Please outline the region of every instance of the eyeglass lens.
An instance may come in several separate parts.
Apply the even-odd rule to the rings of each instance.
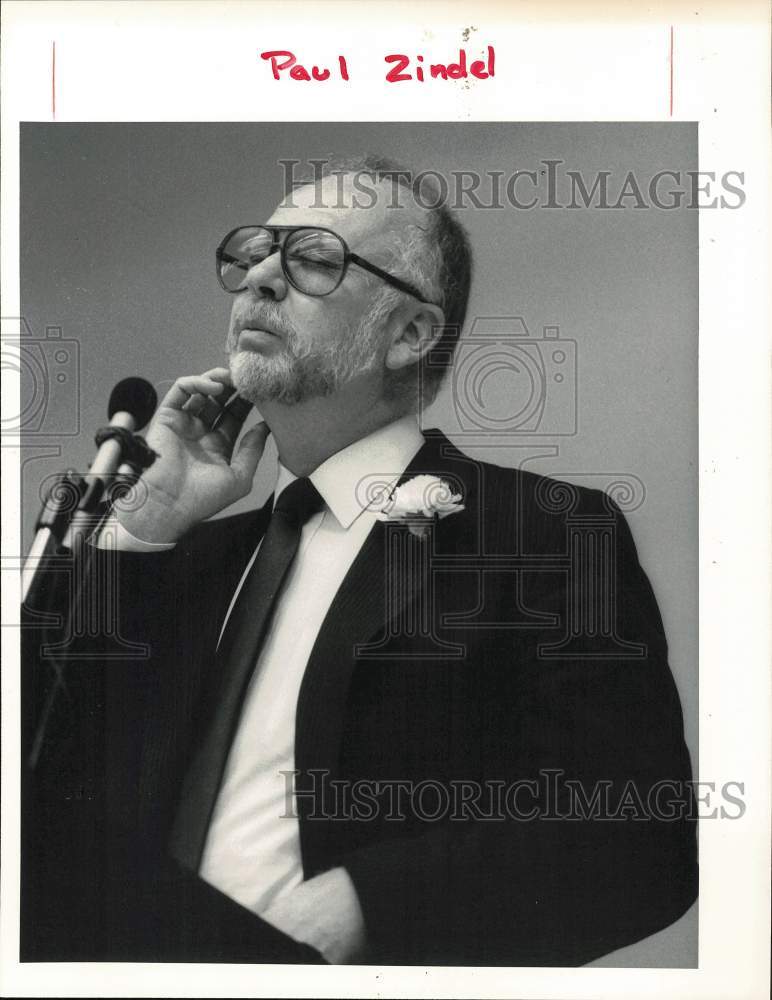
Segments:
[[[339,238],[333,233],[310,228],[292,230],[287,236],[283,251],[287,277],[295,287],[306,294],[321,295],[329,293],[340,283],[345,264],[345,249]],[[277,250],[270,231],[260,227],[245,227],[232,234],[220,251],[220,276],[225,287],[232,292],[244,289],[246,274],[250,268],[262,262],[272,252]]]

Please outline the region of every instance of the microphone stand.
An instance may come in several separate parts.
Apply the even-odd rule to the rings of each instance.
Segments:
[[[138,475],[152,464],[156,456],[141,435],[132,433],[131,428],[136,423],[129,413],[117,413],[111,423],[97,432],[95,440],[99,450],[86,477],[69,470],[58,476],[48,491],[35,526],[36,534],[26,559],[22,573],[22,602],[32,609],[39,608],[39,599],[45,596],[44,571],[52,565],[51,560],[71,556],[73,552],[92,533],[95,516],[104,502],[106,491],[118,468],[127,465]]]
[[[157,457],[141,435],[131,432],[137,421],[130,413],[116,413],[110,424],[100,429],[94,438],[99,450],[86,476],[68,470],[58,476],[48,491],[36,523],[36,534],[22,570],[22,621],[28,628],[67,625],[79,601],[87,577],[90,549],[86,542],[106,514],[114,486],[129,486]],[[63,663],[55,655],[48,658],[56,676],[42,708],[28,760],[29,767],[34,770],[40,755],[48,719],[58,692],[64,685]],[[62,585],[67,589],[68,581],[80,581],[70,595],[69,608],[61,607],[61,617],[51,614],[62,602]]]

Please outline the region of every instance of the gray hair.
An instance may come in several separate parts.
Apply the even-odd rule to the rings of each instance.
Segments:
[[[335,174],[361,174],[376,180],[388,180],[408,190],[427,213],[428,227],[412,226],[403,234],[396,266],[397,274],[416,285],[428,301],[443,308],[445,319],[442,331],[435,344],[420,362],[422,400],[428,404],[434,399],[450,366],[466,315],[472,272],[472,256],[468,238],[464,228],[442,200],[440,191],[428,172],[418,173],[389,158],[373,154],[350,157],[332,157],[323,163],[321,172],[304,183],[311,183]],[[411,397],[415,390],[415,372],[411,369],[385,373],[384,390],[387,398]],[[398,302],[401,293],[386,284],[378,293],[366,317],[368,323],[383,321]]]

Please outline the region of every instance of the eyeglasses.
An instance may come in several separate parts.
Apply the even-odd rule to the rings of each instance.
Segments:
[[[390,274],[351,251],[343,239],[331,230],[317,227],[273,226],[244,226],[231,230],[216,249],[217,274],[220,285],[230,294],[246,289],[246,275],[250,269],[278,250],[282,271],[288,282],[297,290],[306,295],[320,297],[330,294],[341,284],[351,263],[355,264],[422,302],[427,300],[416,287]]]

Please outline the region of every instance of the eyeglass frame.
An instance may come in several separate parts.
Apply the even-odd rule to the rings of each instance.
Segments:
[[[350,250],[344,238],[334,231],[326,227],[311,225],[287,226],[270,226],[263,224],[244,224],[236,227],[229,231],[216,249],[216,266],[218,282],[227,293],[234,294],[244,289],[229,290],[222,281],[221,270],[225,245],[241,229],[261,229],[267,231],[272,239],[271,249],[261,263],[278,251],[282,273],[291,286],[302,294],[317,298],[325,297],[337,289],[343,281],[351,263],[355,264],[378,277],[399,290],[427,304],[436,305],[425,298],[416,287],[386,271]],[[288,234],[303,230],[329,233],[339,241],[343,249],[343,261],[338,279],[335,285],[327,291],[319,293],[312,293],[299,288],[290,275],[286,260],[286,238],[280,242],[277,238],[277,234],[284,233]]]

